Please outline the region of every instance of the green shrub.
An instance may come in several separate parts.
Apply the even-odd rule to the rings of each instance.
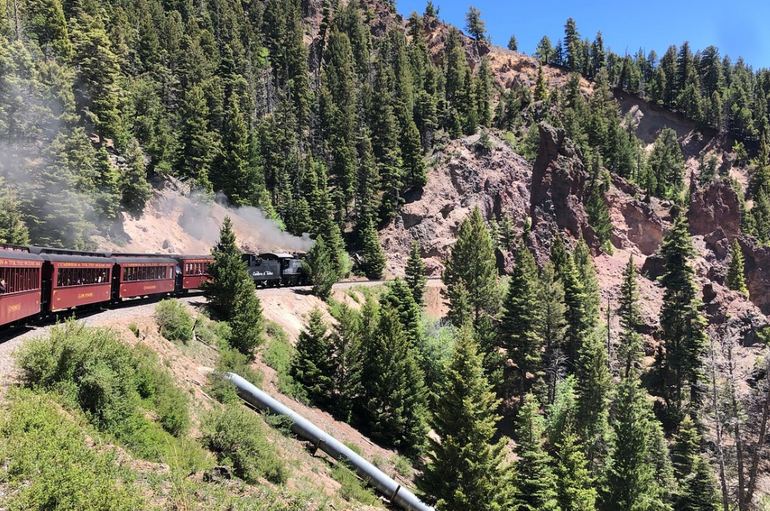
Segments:
[[[69,509],[87,511],[128,511],[147,508],[131,480],[131,474],[120,468],[113,453],[90,445],[94,440],[92,434],[88,444],[84,431],[58,411],[56,405],[44,395],[37,395],[29,391],[20,391],[12,396],[7,409],[0,413],[0,457],[4,462],[0,467],[0,480],[9,486],[8,497],[0,506],[10,511],[25,510]]]
[[[209,320],[202,318],[203,319],[196,324],[195,333],[197,339],[201,342],[212,347],[222,349],[229,348],[230,339],[232,334],[232,330],[228,322]]]
[[[219,463],[231,466],[238,477],[249,483],[256,483],[261,476],[275,483],[284,483],[288,477],[288,470],[272,446],[265,437],[265,428],[260,418],[254,413],[236,404],[229,404],[221,411],[209,415],[204,422],[204,443],[217,456]]]
[[[238,397],[236,392],[234,386],[223,378],[224,373],[231,372],[237,374],[259,388],[263,381],[263,375],[258,371],[252,368],[249,357],[231,348],[225,348],[220,350],[216,370],[209,375],[209,382],[208,391],[214,398],[223,403],[232,403],[238,401]]]
[[[52,329],[50,337],[30,341],[19,352],[18,359],[26,385],[35,388],[54,391],[67,403],[82,410],[96,427],[111,434],[142,457],[159,460],[175,439],[169,434],[182,435],[189,425],[188,401],[186,395],[175,386],[169,372],[160,365],[156,355],[145,348],[132,348],[119,342],[111,330],[96,328],[88,328],[73,322]],[[157,417],[157,423],[149,419],[147,415]]]
[[[164,299],[156,306],[155,313],[155,318],[158,324],[161,335],[171,341],[178,341],[186,343],[192,339],[192,335],[195,322],[192,316],[184,304],[174,299]]]
[[[396,472],[401,476],[408,479],[412,478],[414,474],[414,470],[409,460],[402,456],[396,455],[393,461]]]
[[[374,505],[378,504],[379,500],[371,491],[364,487],[362,482],[355,473],[351,470],[343,463],[340,462],[335,465],[331,475],[341,486],[339,491],[341,496],[347,501],[352,502],[356,501],[366,505]]]
[[[268,366],[276,370],[277,376],[277,385],[279,392],[307,403],[308,399],[303,387],[294,380],[290,373],[291,362],[295,349],[289,341],[287,336],[283,330],[278,330],[278,335],[270,335],[267,343],[262,353],[262,359]]]

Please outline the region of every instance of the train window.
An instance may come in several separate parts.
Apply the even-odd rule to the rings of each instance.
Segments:
[[[110,268],[59,268],[57,272],[57,287],[78,286],[105,283],[109,282],[110,278]]]
[[[139,281],[156,280],[173,279],[174,266],[142,266],[140,267],[126,267],[124,270],[124,281]]]
[[[5,286],[0,286],[0,294],[21,292],[39,289],[40,273],[40,268],[0,268],[0,280],[4,281]]]

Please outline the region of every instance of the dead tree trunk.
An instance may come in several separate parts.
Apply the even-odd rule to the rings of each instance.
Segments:
[[[716,428],[716,445],[722,501],[723,511],[729,511],[729,495],[726,477],[725,460],[723,442],[722,419],[719,402],[718,395],[716,373],[716,361],[714,355],[714,342],[712,337],[710,347],[711,369],[712,403]]]
[[[767,381],[770,376],[770,357],[766,357],[766,386],[761,419],[759,433],[753,455],[749,476],[749,480],[746,495],[746,501],[749,505],[753,498],[753,494],[756,486],[756,482],[758,467],[766,436],[768,419],[770,415],[770,381]]]

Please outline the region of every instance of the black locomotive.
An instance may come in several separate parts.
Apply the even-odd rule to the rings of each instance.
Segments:
[[[243,254],[243,259],[247,264],[249,273],[257,286],[266,287],[272,287],[306,285],[310,282],[303,265],[300,254],[280,253],[262,253],[260,254]]]

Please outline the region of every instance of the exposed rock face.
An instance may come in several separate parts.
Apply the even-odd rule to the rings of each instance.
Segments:
[[[712,332],[716,329],[733,332],[744,346],[750,346],[758,341],[758,333],[768,325],[768,319],[758,307],[738,293],[714,282],[707,282],[703,288],[703,299]]]
[[[644,255],[653,255],[662,242],[666,224],[657,211],[653,204],[640,200],[641,192],[636,186],[617,176],[612,175],[612,186],[607,195],[613,226],[612,243],[616,248],[636,249]]]
[[[444,261],[455,239],[457,229],[463,220],[477,205],[486,219],[499,219],[507,215],[513,219],[517,229],[522,229],[529,207],[529,186],[531,175],[530,165],[525,159],[515,153],[507,144],[490,133],[493,148],[487,155],[480,151],[477,145],[478,135],[451,142],[435,155],[428,176],[428,184],[422,191],[407,196],[405,205],[399,215],[380,232],[382,245],[388,257],[388,270],[393,274],[402,274],[411,242],[414,238],[419,241],[429,274],[436,276],[440,275]]]
[[[770,247],[764,246],[760,246],[751,238],[744,236],[738,239],[743,250],[745,261],[746,278],[752,302],[756,304],[765,314],[770,314],[770,276]]]
[[[739,235],[741,231],[740,222],[740,204],[738,195],[728,182],[720,180],[712,183],[706,188],[697,190],[691,197],[691,205],[687,215],[692,235],[707,235],[720,227],[724,233],[730,240]]]
[[[567,137],[564,130],[542,123],[539,125],[540,143],[537,157],[533,167],[530,208],[533,230],[533,239],[538,259],[542,259],[551,243],[554,230],[565,231],[575,238],[583,238],[591,247],[598,246],[598,240],[588,221],[588,216],[583,205],[583,197],[588,175],[583,165],[579,151]]]

